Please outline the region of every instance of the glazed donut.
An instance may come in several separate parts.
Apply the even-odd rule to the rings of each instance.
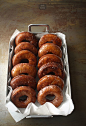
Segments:
[[[52,75],[46,75],[44,76],[38,81],[37,88],[38,91],[45,87],[46,86],[53,85],[57,85],[58,86],[63,90],[64,85],[64,81],[58,76]]]
[[[20,43],[25,41],[29,42],[36,47],[37,47],[37,40],[34,34],[27,32],[22,32],[20,33],[16,36],[15,41],[16,46]]]
[[[12,88],[13,89],[14,89],[20,86],[29,86],[34,89],[36,88],[36,80],[34,79],[35,78],[29,75],[19,75],[17,76],[16,76],[11,80],[10,85]]]
[[[38,64],[38,68],[39,68],[43,65],[49,62],[55,62],[60,64],[61,66],[62,67],[63,67],[63,63],[61,58],[54,54],[48,54],[44,55],[39,59]]]
[[[14,66],[18,64],[23,62],[24,63],[25,62],[29,62],[30,65],[32,65],[36,66],[37,62],[36,56],[31,52],[27,50],[23,50],[19,52],[13,56],[12,61],[12,65]],[[26,61],[24,61],[24,60],[25,60]]]
[[[51,53],[56,55],[60,57],[61,59],[62,57],[62,52],[59,46],[56,45],[52,43],[47,43],[43,45],[42,45],[38,52],[38,56],[41,57],[46,54],[47,54]]]
[[[47,75],[51,74],[52,75],[53,74],[62,78],[63,80],[64,76],[63,70],[60,65],[61,64],[58,64],[53,62],[49,62],[45,64],[40,67],[38,71],[38,75],[39,79],[44,76]]]
[[[32,65],[29,65],[29,63],[21,63],[16,65],[12,68],[11,72],[11,76],[14,77],[18,75],[23,74],[31,75],[32,77],[36,77],[37,70],[36,72],[36,67]]]
[[[29,103],[31,102],[35,103],[36,99],[36,94],[35,90],[31,88],[28,86],[21,86],[16,88],[12,91],[11,98],[12,102],[19,108],[26,108]]]
[[[57,107],[62,103],[63,99],[63,95],[61,90],[58,86],[54,85],[50,85],[45,87],[39,91],[37,99],[40,104],[42,105],[47,102],[51,102],[55,107]],[[45,97],[49,95],[53,95],[56,97],[52,100],[49,100],[49,99]]]
[[[31,51],[34,55],[37,55],[38,51],[37,51],[36,47],[28,42],[21,42],[23,43],[19,43],[15,48],[14,52],[15,54],[22,50],[27,50]]]
[[[40,38],[39,43],[39,48],[44,44],[48,42],[50,42],[54,43],[54,44],[59,46],[60,48],[62,45],[62,41],[57,35],[53,34],[48,34],[44,35]]]

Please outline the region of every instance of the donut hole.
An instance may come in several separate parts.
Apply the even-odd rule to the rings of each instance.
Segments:
[[[31,42],[27,39],[24,39],[20,42],[29,42],[29,43]]]
[[[28,59],[23,59],[19,62],[22,63],[29,63]]]
[[[52,41],[48,41],[45,43],[52,43]]]
[[[19,100],[21,102],[22,102],[26,101],[28,96],[24,95],[20,97]]]
[[[25,74],[23,75],[28,75],[28,73],[21,73],[20,75]]]
[[[54,54],[51,52],[47,52],[47,54]]]
[[[54,100],[55,99],[55,95],[53,94],[48,94],[46,97],[47,100],[50,101]]]
[[[49,72],[48,75],[55,75],[55,73],[53,72]]]

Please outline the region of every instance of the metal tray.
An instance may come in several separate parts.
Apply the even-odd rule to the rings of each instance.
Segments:
[[[70,81],[69,66],[68,59],[67,48],[66,41],[64,41],[64,43],[62,39],[62,48],[63,55],[62,60],[63,58],[64,71],[66,75],[66,79],[64,80],[65,82],[65,89],[63,89],[63,92],[66,92],[70,97],[71,99],[71,90]],[[40,38],[42,35],[50,33],[49,32],[49,27],[50,29],[49,25],[45,24],[32,24],[28,25],[28,32],[35,34],[38,39],[40,39]],[[8,98],[9,90],[9,86],[11,79],[11,75],[10,75],[12,67],[12,65],[11,61],[14,54],[14,52],[13,54],[15,46],[14,41],[11,43],[9,43],[9,53],[8,64],[7,79],[7,88],[6,95]],[[45,27],[45,31],[43,32],[34,32],[32,31],[32,27],[33,27],[35,26],[39,27],[37,26],[44,27]],[[25,118],[38,118],[49,117],[53,117],[53,115],[30,115]],[[54,34],[58,34],[59,36],[59,33],[52,33]],[[12,38],[12,36],[10,39],[11,42]],[[38,78],[36,78],[37,80],[38,82]],[[7,99],[6,104],[8,101]]]

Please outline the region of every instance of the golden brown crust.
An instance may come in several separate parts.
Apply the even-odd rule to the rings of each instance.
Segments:
[[[39,68],[43,65],[49,62],[55,62],[60,64],[63,69],[63,63],[61,58],[54,54],[47,54],[45,55],[44,55],[39,59],[38,64],[38,68]]]
[[[19,108],[23,108],[27,107],[27,105],[31,102],[35,103],[36,99],[36,94],[35,90],[27,86],[21,86],[19,87],[18,87],[12,91],[11,98],[12,102]],[[21,99],[19,98],[23,96],[26,96],[27,97],[26,100],[22,101],[23,100],[19,100]]]
[[[59,64],[52,62],[53,63],[49,62],[45,64],[40,67],[38,71],[38,75],[39,79],[44,76],[47,75],[51,74],[51,76],[53,72],[55,74],[53,75],[60,76],[62,78],[64,78],[64,75],[63,70],[60,65],[61,64]]]
[[[39,43],[39,48],[44,44],[48,42],[51,42],[60,47],[62,46],[62,41],[57,35],[53,34],[47,34],[45,35],[44,35],[40,38]]]
[[[36,66],[37,62],[36,56],[31,52],[27,50],[23,50],[19,52],[13,56],[12,61],[12,65],[14,66],[20,63],[21,63],[21,61],[25,59],[26,60],[27,59],[30,65],[32,65]]]
[[[46,75],[44,76],[38,81],[37,88],[38,91],[45,87],[46,86],[53,85],[57,85],[58,86],[63,90],[64,85],[64,81],[58,76],[52,75]]]
[[[19,75],[17,76],[16,76],[11,80],[10,85],[12,88],[13,89],[14,89],[20,86],[29,86],[34,89],[36,88],[36,80],[34,79],[35,78],[29,75]]]
[[[26,50],[30,51],[35,55],[37,55],[38,51],[37,51],[36,47],[28,42],[21,42],[23,43],[19,43],[15,48],[14,52],[15,54],[19,52],[19,51]]]
[[[11,76],[14,77],[21,74],[26,74],[30,75],[34,77],[36,77],[36,73],[37,73],[35,66],[31,65],[28,64],[30,63],[21,63],[16,65],[12,68],[11,72]]]
[[[25,41],[29,42],[36,47],[37,47],[37,40],[34,34],[27,32],[22,32],[20,33],[16,36],[15,41],[16,46],[20,43]]]
[[[42,105],[47,102],[51,102],[55,107],[57,107],[62,103],[63,99],[63,95],[61,90],[58,86],[54,85],[49,85],[51,86],[47,86],[42,89],[39,91],[37,99],[40,104]],[[45,97],[48,95],[55,95],[55,98],[53,100],[49,100]]]
[[[56,45],[52,43],[47,43],[43,45],[42,45],[38,52],[38,56],[41,57],[46,54],[50,54],[51,53],[56,55],[60,57],[61,59],[62,57],[62,52],[59,46]]]

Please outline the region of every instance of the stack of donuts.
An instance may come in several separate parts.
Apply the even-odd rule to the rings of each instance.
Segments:
[[[62,52],[61,48],[62,44],[62,41],[57,35],[53,34],[47,34],[42,36],[39,41],[39,51],[37,51],[37,47],[38,41],[34,34],[27,32],[22,32],[18,34],[15,39],[14,54],[12,58],[12,63],[11,76],[12,78],[10,84],[13,90],[11,96],[11,100],[17,107],[22,108],[26,108],[29,103],[31,102],[35,103],[36,101],[36,91],[35,93],[36,86],[38,91],[37,99],[40,105],[41,104],[42,105],[47,102],[51,102],[53,105],[57,107],[62,103],[63,99],[63,95],[62,91],[64,86],[64,80],[63,82],[64,76],[63,66],[62,57]],[[38,69],[39,67],[38,74],[39,80],[37,84],[35,78],[37,74],[36,66],[37,64],[37,53],[39,58],[38,65]],[[53,99],[49,99],[48,97],[52,97],[53,95],[54,97]]]
[[[35,79],[37,72],[36,68],[37,62],[37,57],[36,57],[38,52],[37,49],[37,39],[34,34],[27,32],[22,32],[18,34],[15,39],[15,43],[14,54],[12,60],[12,67],[11,74],[12,80],[11,78],[10,86],[11,86],[13,90],[11,95],[11,99],[14,104],[18,107],[20,108],[24,108],[28,106],[27,105],[31,102],[35,103],[36,99],[36,91],[35,93],[36,86],[37,84]]]
[[[62,51],[61,49],[62,45],[62,41],[57,35],[53,34],[47,34],[45,35],[44,35],[40,38],[39,42],[39,46],[38,57],[39,55],[38,68],[39,68],[38,73],[39,80],[37,85],[38,95],[37,99],[40,104],[42,105],[47,102],[51,102],[53,105],[57,107],[62,103],[63,99],[63,95],[62,91],[64,86],[64,80],[63,82],[64,76],[63,66],[62,57]],[[50,97],[54,96],[54,98],[50,98]]]

